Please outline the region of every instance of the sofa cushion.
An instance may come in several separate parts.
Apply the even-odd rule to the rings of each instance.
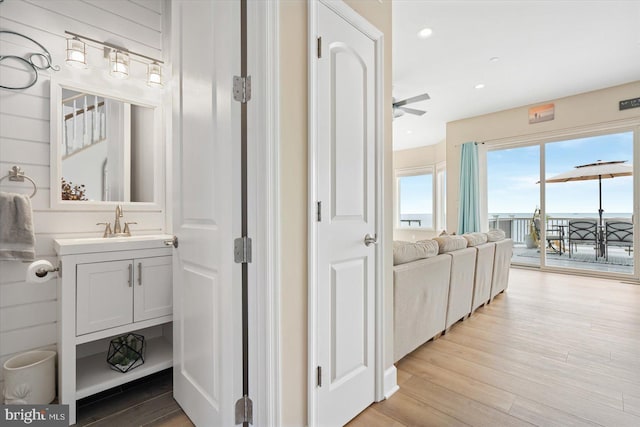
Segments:
[[[486,233],[475,232],[473,233],[469,233],[463,234],[463,237],[467,240],[468,244],[469,247],[473,247],[486,243],[488,238],[486,234]]]
[[[468,243],[466,239],[462,236],[456,235],[450,235],[446,236],[440,236],[433,239],[438,243],[439,249],[440,254],[457,250],[466,248]]]
[[[394,265],[398,265],[408,263],[420,259],[432,257],[438,255],[438,244],[432,240],[425,240],[414,243],[401,241],[394,241],[393,248],[393,259]]]
[[[500,241],[505,239],[506,235],[504,231],[499,229],[490,229],[486,234],[489,242],[493,242]]]

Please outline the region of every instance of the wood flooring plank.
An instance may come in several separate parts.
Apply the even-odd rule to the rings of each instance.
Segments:
[[[553,384],[545,385],[533,380],[524,378],[460,358],[450,353],[438,353],[434,350],[433,354],[428,355],[426,360],[437,366],[465,375],[480,381],[500,387],[505,390],[571,414],[605,425],[640,425],[640,418],[625,413],[620,409],[614,408],[595,399],[588,399],[583,396],[578,397],[575,393],[575,388],[564,387]]]
[[[168,414],[158,418],[150,422],[143,424],[142,427],[194,427],[194,425],[184,412],[180,409],[178,409]]]
[[[448,427],[467,426],[469,425],[455,418],[445,414],[400,391],[398,391],[390,398],[375,405],[376,410],[395,420],[407,426],[424,427]]]
[[[635,415],[640,416],[640,396],[632,396],[625,393],[623,397],[624,403],[624,411]]]
[[[158,376],[150,381],[142,382],[132,387],[129,387],[123,390],[120,386],[117,390],[110,390],[104,399],[82,404],[88,400],[80,401],[77,413],[77,426],[83,426],[98,421],[112,414],[124,411],[134,406],[138,405],[163,394],[172,392],[172,380],[171,371],[165,373],[155,374]]]
[[[534,383],[539,387],[557,390],[571,395],[576,398],[597,402],[599,404],[607,405],[615,409],[622,410],[622,392],[614,391],[592,387],[587,387],[581,382],[565,376],[559,378],[553,373],[549,373],[544,369],[533,369],[530,365],[507,359],[500,354],[491,354],[480,351],[448,341],[443,340],[436,348],[434,344],[434,349],[439,355],[448,356],[455,356],[493,370]],[[423,353],[416,352],[414,357],[421,358]]]
[[[168,392],[120,412],[115,413],[98,421],[86,425],[88,426],[97,427],[130,426],[141,426],[145,423],[163,417],[181,408],[173,398],[172,392]]]
[[[419,377],[414,377],[407,381],[403,387],[403,392],[442,412],[467,424],[474,426],[498,425],[503,427],[518,426],[531,426],[531,424],[486,405],[457,393]]]
[[[405,427],[405,425],[391,418],[377,410],[376,408],[370,407],[348,423],[345,427]],[[164,427],[170,427],[168,426],[161,426]]]
[[[414,375],[446,388],[463,396],[507,413],[517,396],[494,386],[442,369],[424,361],[413,357],[405,357],[399,364],[404,369],[413,373]]]
[[[572,427],[595,426],[600,426],[598,424],[591,422],[540,403],[529,400],[518,396],[512,406],[509,412],[512,415],[537,426],[554,427]]]
[[[412,373],[409,372],[401,368],[401,365],[398,365],[397,370],[397,382],[398,386],[400,386],[405,382],[412,377]]]
[[[625,392],[640,396],[640,382],[628,377],[621,378],[602,373],[600,369],[576,365],[557,360],[553,358],[549,358],[544,355],[531,352],[526,348],[520,348],[510,347],[476,338],[474,335],[460,329],[459,333],[450,335],[446,341],[461,345],[491,354],[497,354],[501,358],[523,363],[537,371],[544,372],[557,378],[571,380],[578,386],[589,389],[596,389],[601,388],[614,395]]]

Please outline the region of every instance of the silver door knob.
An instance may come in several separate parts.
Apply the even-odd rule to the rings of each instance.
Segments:
[[[374,234],[374,236],[372,236],[369,234],[367,234],[364,239],[364,243],[366,246],[370,246],[372,244],[377,244],[377,234]]]

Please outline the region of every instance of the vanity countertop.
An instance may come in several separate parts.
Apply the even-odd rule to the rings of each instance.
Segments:
[[[174,236],[165,234],[158,234],[154,235],[139,235],[127,237],[119,237],[105,238],[101,237],[95,238],[54,239],[54,248],[58,256],[85,253],[104,252],[130,250],[162,248],[169,246],[166,242],[173,240]]]

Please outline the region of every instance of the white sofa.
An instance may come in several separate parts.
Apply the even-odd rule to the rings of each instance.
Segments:
[[[487,242],[474,247],[477,252],[476,259],[474,286],[474,291],[471,311],[472,313],[481,306],[489,302],[491,298],[491,287],[493,275],[495,249],[496,245],[495,242]]]
[[[490,299],[491,301],[500,293],[505,291],[508,287],[509,273],[509,268],[513,251],[513,244],[511,239],[507,239],[495,242],[495,251],[493,271],[491,286]]]
[[[472,300],[473,296],[476,261],[476,249],[472,247],[467,248],[445,253],[452,258],[451,265],[449,292],[445,329],[447,332],[451,326],[471,313]]]
[[[420,345],[445,330],[451,261],[451,257],[446,255],[439,255],[428,259],[422,259],[394,267],[394,360],[397,361],[415,349]]]
[[[488,302],[507,288],[508,274],[512,249],[512,242],[509,238],[495,242],[481,243],[476,242],[474,247],[447,248],[448,243],[439,243],[439,251],[433,251],[433,240],[413,243],[405,242],[394,242],[394,315],[394,360],[398,361],[424,343],[448,330],[458,321],[464,318],[480,306]]]

